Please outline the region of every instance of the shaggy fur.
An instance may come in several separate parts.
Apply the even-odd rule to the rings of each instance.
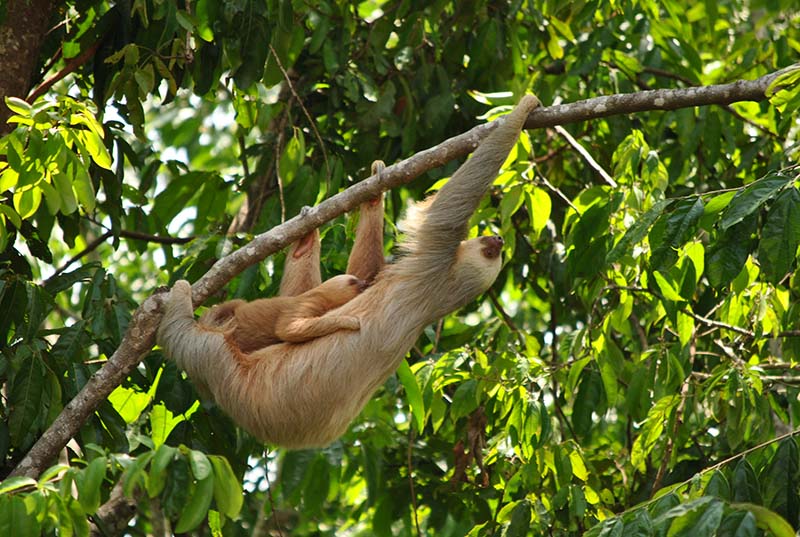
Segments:
[[[325,316],[351,316],[360,319],[359,331],[340,331],[302,343],[281,343],[247,354],[241,352],[226,333],[201,326],[194,320],[189,283],[177,281],[165,302],[165,315],[157,336],[162,347],[200,388],[206,388],[217,402],[236,422],[263,441],[291,448],[325,446],[340,436],[371,395],[399,365],[425,326],[464,305],[489,288],[501,269],[501,240],[496,237],[482,237],[465,241],[468,221],[516,141],[526,118],[538,104],[536,97],[525,97],[436,195],[418,211],[412,222],[407,223],[408,235],[403,247],[405,254],[397,262],[382,268],[370,288]],[[370,210],[370,203],[361,206],[362,216],[356,234],[355,255],[374,247],[365,247],[365,212]],[[357,255],[350,270],[374,270],[372,266],[361,266]]]

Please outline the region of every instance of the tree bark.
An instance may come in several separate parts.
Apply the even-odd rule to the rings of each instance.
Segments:
[[[287,246],[328,221],[356,208],[363,202],[376,197],[382,192],[409,182],[423,173],[470,153],[503,119],[483,124],[384,169],[380,174],[360,182],[264,233],[257,236],[247,245],[218,260],[192,287],[194,304],[198,305],[246,268]],[[68,404],[13,471],[12,475],[38,476],[55,458],[60,450],[77,432],[87,418],[152,348],[157,327],[163,313],[161,295],[157,293],[146,299],[136,311],[121,344],[105,365],[93,376],[75,398]],[[715,104],[724,105],[741,101],[762,101],[766,99],[765,91],[782,70],[751,81],[741,81],[730,84],[674,90],[657,90],[631,94],[606,96],[558,106],[539,108],[530,113],[525,128],[538,128],[614,115]]]
[[[5,97],[12,96],[25,99],[31,87],[38,62],[40,49],[49,29],[55,5],[55,0],[11,0],[6,3],[7,11],[5,19],[0,26],[0,89],[0,136],[7,134],[15,127],[6,123],[12,112],[5,105]]]

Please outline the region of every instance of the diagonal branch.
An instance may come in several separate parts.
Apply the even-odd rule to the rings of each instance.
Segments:
[[[373,176],[335,195],[316,206],[256,237],[252,242],[221,259],[193,285],[194,304],[199,304],[246,268],[287,246],[328,221],[356,208],[363,202],[376,197],[379,193],[409,182],[420,175],[452,160],[468,155],[499,123],[502,119],[478,126],[384,169],[379,176]],[[119,347],[102,368],[92,376],[80,392],[64,409],[16,467],[12,475],[38,476],[56,458],[57,454],[100,404],[152,348],[161,315],[161,297],[158,293],[147,298],[137,310]],[[731,84],[670,90],[657,90],[600,97],[563,105],[535,109],[529,117],[525,128],[539,128],[616,115],[716,104],[723,105],[741,101],[766,101],[765,91],[782,70],[751,81],[738,81]]]

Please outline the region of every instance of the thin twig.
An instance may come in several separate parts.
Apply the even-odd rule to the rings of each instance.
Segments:
[[[497,296],[496,292],[491,288],[488,293],[487,293],[494,307],[500,314],[504,322],[515,335],[518,339],[521,349],[526,349],[526,341],[524,336],[515,324],[513,320],[503,308]]]
[[[279,200],[281,211],[281,216],[280,220],[282,224],[285,223],[286,215],[286,207],[284,195],[283,179],[280,170],[280,164],[283,141],[283,125],[282,125],[276,137],[276,149],[275,153],[276,157],[274,161],[274,166],[279,195]]]
[[[560,198],[572,209],[579,215],[581,214],[579,210],[565,194],[559,189],[550,183],[544,175],[536,169],[535,173],[537,180],[542,182],[545,186],[553,192]]]
[[[73,256],[55,271],[54,274],[41,283],[45,285],[61,274],[71,265],[96,249],[108,239],[114,235],[113,230],[108,230],[100,236],[93,240],[82,250]],[[119,236],[125,238],[163,244],[184,244],[190,242],[195,237],[170,237],[158,235],[153,235],[131,230],[119,230]]]
[[[412,450],[414,439],[414,430],[413,426],[409,426],[409,430],[407,454],[408,478],[411,500],[415,526],[417,535],[418,537],[422,537],[418,516],[418,508],[413,475]]]
[[[651,492],[651,498],[660,489],[670,460],[672,455],[679,430],[684,421],[683,416],[690,387],[692,375],[687,375],[682,384],[680,395],[680,400],[675,412],[675,417],[672,429],[672,434],[668,434],[664,455],[654,480]],[[696,329],[692,334],[692,340],[690,346],[690,351],[689,370],[693,369],[696,347]]]
[[[610,175],[592,156],[564,127],[557,125],[554,130],[565,139],[572,146],[591,168],[598,172],[605,182],[609,185],[614,188],[618,186],[615,180]]]
[[[26,99],[27,102],[32,103],[40,96],[47,92],[55,84],[69,74],[73,72],[93,57],[102,39],[98,39],[96,42],[90,45],[78,55],[68,60],[62,69],[44,81],[38,86],[31,91]]]
[[[326,184],[329,191],[330,188],[330,180],[331,170],[325,144],[316,126],[315,122],[296,91],[292,82],[278,55],[272,45],[269,44],[270,51],[283,75],[286,82],[291,92],[307,119],[321,149],[327,172],[326,177]]]
[[[56,270],[53,275],[42,282],[42,285],[46,285],[56,277],[62,273],[75,262],[96,249],[114,234],[110,229],[104,233],[87,244],[85,248],[73,256]]]

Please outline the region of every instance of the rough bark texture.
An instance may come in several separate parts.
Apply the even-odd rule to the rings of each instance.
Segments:
[[[221,259],[192,286],[194,304],[198,305],[246,268],[296,241],[328,221],[356,208],[362,203],[375,198],[382,192],[409,182],[423,173],[470,153],[503,119],[481,125],[386,168],[378,175],[370,177],[280,225],[256,237],[252,242]],[[103,368],[98,371],[61,413],[13,471],[13,475],[37,476],[54,461],[59,451],[77,432],[87,418],[140,361],[153,345],[155,332],[163,312],[161,295],[155,294],[147,299],[136,311],[122,343]],[[676,90],[659,90],[630,94],[601,97],[564,105],[536,109],[529,116],[525,128],[538,128],[614,115],[714,104],[722,105],[740,101],[762,101],[766,99],[765,90],[779,73],[771,73],[753,81],[741,81],[732,84]]]
[[[55,4],[55,0],[10,0],[7,4],[7,13],[5,21],[0,26],[0,84],[0,136],[8,133],[14,127],[6,122],[11,112],[5,105],[4,98],[10,96],[25,99],[31,87],[32,80],[39,58],[39,51],[49,28]]]

